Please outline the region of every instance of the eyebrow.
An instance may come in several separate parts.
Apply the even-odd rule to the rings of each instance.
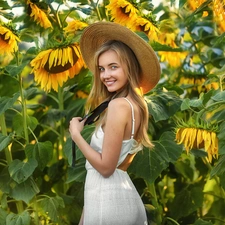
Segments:
[[[118,63],[114,62],[109,64],[106,66],[111,66],[117,64],[115,65],[120,65]],[[104,66],[98,65],[99,67],[103,67]]]

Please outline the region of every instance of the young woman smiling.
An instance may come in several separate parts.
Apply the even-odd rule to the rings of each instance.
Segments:
[[[93,84],[92,89],[88,98],[86,108],[88,110],[93,109],[103,101],[110,100],[107,110],[102,113],[98,122],[90,144],[82,137],[81,132],[84,126],[85,120],[81,121],[81,117],[76,117],[71,120],[69,129],[73,140],[74,140],[86,159],[86,164],[87,174],[85,183],[84,204],[84,210],[79,225],[147,225],[147,219],[144,205],[126,170],[129,166],[138,151],[142,150],[143,146],[151,148],[152,144],[149,139],[147,132],[149,115],[147,106],[144,100],[143,95],[152,89],[157,83],[160,77],[160,67],[156,56],[150,45],[128,29],[120,25],[109,22],[100,22],[91,25],[85,29],[80,41],[81,51],[85,62],[94,75]]]

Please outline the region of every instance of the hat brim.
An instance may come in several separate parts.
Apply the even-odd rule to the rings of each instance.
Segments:
[[[110,40],[115,40],[120,41],[124,43],[131,48],[135,55],[140,65],[141,69],[140,87],[142,88],[143,93],[146,93],[153,89],[158,82],[160,78],[160,73],[161,73],[159,61],[154,51],[149,44],[136,34],[127,28],[121,25],[111,22],[98,22],[90,25],[85,29],[81,37],[80,43],[80,47],[83,58],[88,68],[89,68],[93,74],[95,70],[95,66],[94,57],[95,53],[102,44]]]

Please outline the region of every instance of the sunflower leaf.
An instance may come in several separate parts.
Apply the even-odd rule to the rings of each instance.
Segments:
[[[28,204],[33,197],[40,191],[37,185],[33,179],[34,178],[29,177],[27,180],[19,184],[15,182],[11,184],[12,188],[11,187],[10,195],[11,197],[17,200],[21,200],[27,203]]]
[[[224,155],[220,157],[217,163],[212,169],[210,173],[210,178],[214,177],[216,175],[224,175],[225,173],[225,155]]]
[[[12,108],[13,104],[15,103],[19,96],[19,93],[15,93],[13,97],[12,98],[6,97],[0,97],[0,115],[4,113],[7,109]]]
[[[150,114],[151,114],[156,122],[163,120],[165,120],[174,115],[180,108],[181,103],[181,99],[173,92],[172,91],[170,92],[157,92],[156,94],[149,96],[146,97],[146,99],[148,106]]]
[[[8,136],[7,136],[0,134],[0,151],[1,151],[7,147],[12,141],[12,134],[11,134]]]
[[[162,171],[168,167],[170,162],[174,162],[178,159],[182,152],[182,147],[181,145],[177,145],[174,141],[175,137],[173,133],[171,132],[165,132],[160,138],[160,140],[154,143],[155,146],[153,150],[145,149],[141,152],[140,151],[134,159],[134,161],[129,168],[129,172],[133,173],[137,176],[141,177],[150,183],[153,183],[156,179],[161,173]]]
[[[176,194],[174,198],[172,203],[171,212],[170,212],[173,218],[177,220],[178,219],[189,215],[193,212],[197,210],[202,205],[203,201],[203,193],[201,187],[195,187],[189,186],[191,187],[182,190]]]
[[[9,213],[6,219],[6,224],[13,225],[19,225],[30,224],[31,218],[30,219],[30,214],[26,211],[25,211],[20,214]]]
[[[60,197],[59,196],[53,197],[48,196],[47,198],[42,199],[40,203],[41,207],[48,215],[54,222],[58,222],[59,218],[58,211],[59,208],[63,208],[65,207],[63,199]]]
[[[28,179],[32,174],[37,166],[37,161],[34,159],[30,159],[26,162],[23,162],[18,159],[16,159],[9,164],[9,171],[10,175],[16,182],[20,184],[21,183]]]
[[[28,158],[29,159],[33,158],[37,160],[38,164],[38,168],[42,170],[44,169],[48,162],[52,159],[53,153],[53,147],[51,142],[49,141],[45,141],[47,142],[38,142],[38,143],[34,145],[30,144],[26,146],[25,151]]]

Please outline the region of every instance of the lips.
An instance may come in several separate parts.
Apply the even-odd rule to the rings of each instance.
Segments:
[[[115,80],[111,80],[109,81],[105,81],[105,84],[108,86],[110,86],[114,84],[115,82]]]

